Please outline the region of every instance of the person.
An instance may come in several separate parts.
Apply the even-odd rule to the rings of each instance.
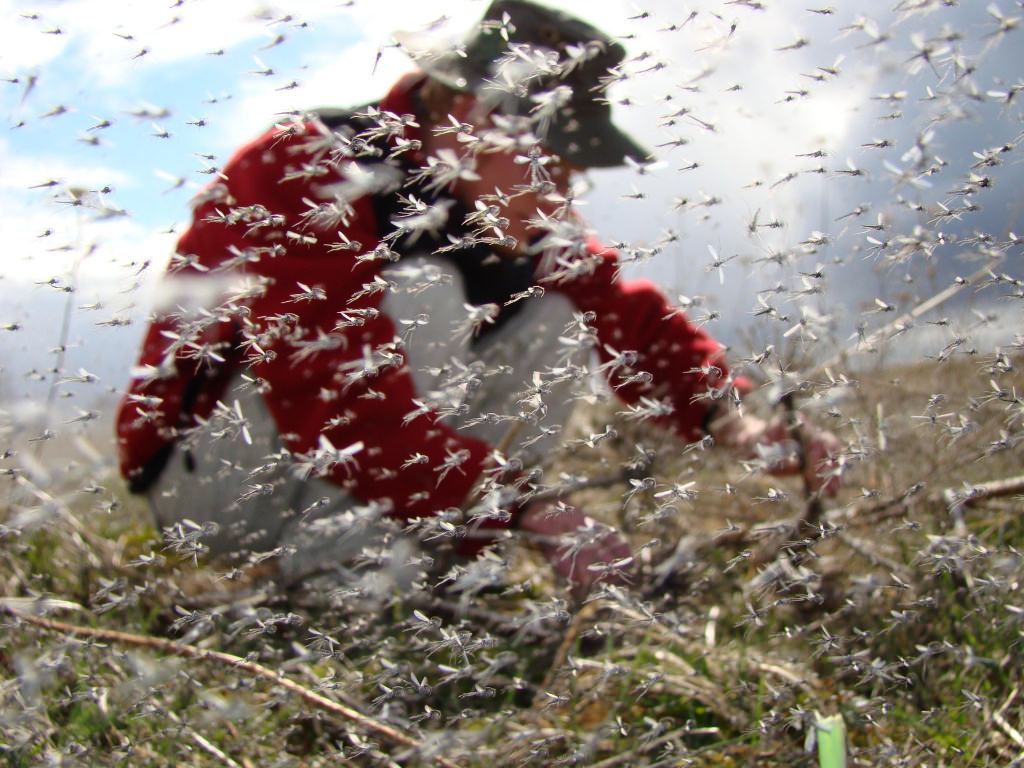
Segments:
[[[575,593],[583,596],[597,578],[628,579],[632,553],[624,537],[565,503],[530,501],[544,485],[537,465],[555,446],[575,399],[590,386],[592,356],[615,393],[639,414],[691,443],[707,435],[749,458],[763,445],[775,445],[768,470],[804,473],[815,490],[834,491],[836,439],[805,424],[805,462],[788,445],[788,431],[735,408],[747,385],[729,369],[721,345],[674,308],[651,282],[620,280],[618,255],[595,240],[573,206],[573,176],[581,170],[646,161],[649,152],[615,125],[601,88],[626,57],[621,45],[586,22],[526,0],[496,0],[460,47],[435,50],[413,35],[395,35],[419,64],[378,103],[351,110],[318,110],[275,125],[236,152],[217,179],[195,198],[192,224],[181,238],[162,284],[162,296],[116,418],[121,470],[134,492],[145,493],[170,545],[191,552],[271,557],[278,579],[290,583],[322,574],[353,574],[352,562],[388,564],[375,584],[383,592],[411,583],[424,559],[416,544],[471,558],[512,528],[534,539]]]

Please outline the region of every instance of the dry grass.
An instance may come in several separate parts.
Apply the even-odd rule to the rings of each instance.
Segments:
[[[102,514],[81,494],[72,505],[73,515],[31,532],[3,531],[0,563],[4,596],[68,601],[82,608],[49,610],[79,624],[180,640],[245,658],[415,738],[426,752],[417,755],[250,674],[245,668],[33,628],[6,617],[2,650],[2,753],[9,765],[331,765],[344,755],[357,764],[417,763],[436,753],[461,765],[813,765],[807,742],[816,713],[841,713],[849,727],[852,765],[1009,765],[1023,753],[1020,579],[1024,566],[1020,495],[981,499],[954,515],[941,491],[1019,475],[1021,446],[993,450],[1010,414],[1007,402],[987,398],[990,378],[1021,391],[1019,374],[984,370],[984,361],[966,358],[860,376],[830,419],[841,436],[855,447],[847,486],[817,528],[799,527],[805,502],[798,484],[740,473],[716,452],[682,451],[663,435],[620,421],[609,404],[582,413],[582,430],[613,423],[618,439],[567,453],[552,472],[611,472],[630,459],[638,442],[658,453],[650,472],[662,483],[696,481],[699,498],[670,517],[651,518],[652,500],[639,496],[624,506],[621,486],[580,491],[571,500],[627,530],[644,563],[636,584],[579,608],[562,602],[541,561],[523,547],[510,550],[504,595],[494,589],[466,600],[443,589],[370,607],[341,590],[280,592],[263,575],[265,563],[230,572],[164,552],[136,502],[119,493],[120,506]],[[965,415],[973,426],[959,432],[960,419],[916,420],[936,392],[946,395],[941,411]],[[789,492],[785,501],[763,502],[769,486]],[[415,610],[440,621],[416,629]],[[677,566],[668,574],[657,567],[672,555]]]

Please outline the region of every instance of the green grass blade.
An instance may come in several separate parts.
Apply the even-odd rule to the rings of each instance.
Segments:
[[[846,726],[840,714],[826,717],[819,717],[816,723],[819,764],[820,768],[846,768]]]

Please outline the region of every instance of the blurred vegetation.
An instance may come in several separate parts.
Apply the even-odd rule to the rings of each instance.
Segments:
[[[717,452],[682,446],[646,425],[623,421],[613,403],[599,403],[576,415],[579,435],[613,425],[618,435],[593,447],[574,442],[544,477],[617,469],[635,458],[638,444],[656,455],[647,470],[661,484],[695,482],[696,498],[663,515],[644,493],[623,502],[624,485],[580,490],[570,500],[627,531],[643,564],[636,583],[576,606],[567,600],[540,557],[524,546],[503,548],[506,587],[464,597],[442,587],[369,606],[351,590],[315,586],[283,591],[266,578],[264,561],[229,567],[176,555],[150,526],[143,506],[107,477],[105,494],[67,490],[68,515],[54,515],[32,530],[8,527],[25,504],[21,487],[12,482],[7,526],[0,528],[0,581],[6,605],[76,623],[177,640],[247,658],[414,737],[428,752],[415,755],[228,665],[180,658],[146,649],[43,630],[3,616],[0,752],[6,765],[91,765],[295,766],[425,764],[434,752],[461,765],[612,765],[812,766],[815,714],[841,714],[849,730],[850,765],[1006,766],[1023,761],[1022,661],[1024,530],[1020,492],[951,505],[945,492],[1020,475],[1021,443],[999,442],[1000,431],[1021,426],[1021,400],[993,395],[995,380],[1005,393],[1023,390],[1012,361],[959,358],[854,375],[839,389],[823,378],[802,401],[853,447],[846,485],[816,526],[800,524],[807,503],[797,482],[742,472]]]

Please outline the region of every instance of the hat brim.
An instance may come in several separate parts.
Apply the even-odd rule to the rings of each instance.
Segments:
[[[610,168],[625,165],[627,157],[641,164],[650,160],[652,153],[620,128],[609,118],[590,121],[587,115],[580,115],[574,122],[577,129],[569,133],[559,122],[552,124],[547,135],[541,139],[546,147],[559,156],[577,166],[585,168]]]

